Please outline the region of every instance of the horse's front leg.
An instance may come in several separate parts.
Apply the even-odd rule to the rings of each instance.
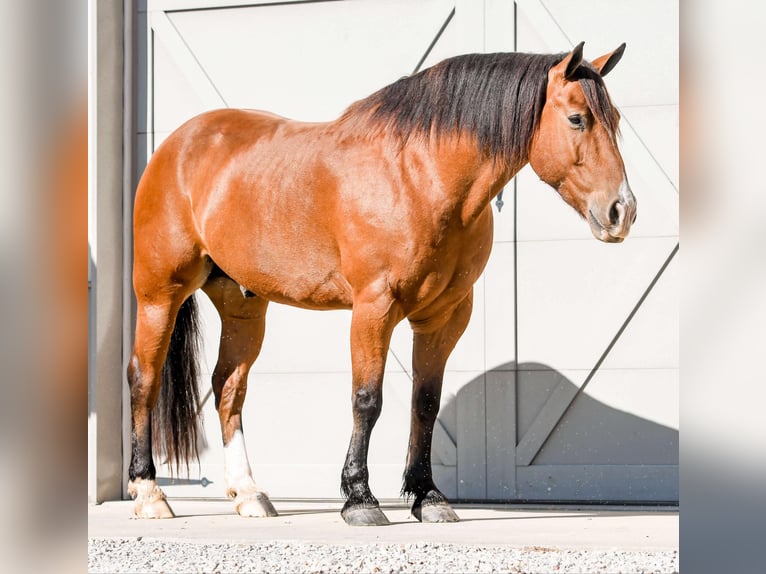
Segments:
[[[434,484],[432,475],[431,452],[433,430],[439,409],[442,384],[446,361],[467,325],[472,311],[472,291],[459,305],[446,314],[444,322],[427,321],[421,324],[428,325],[425,331],[418,330],[417,323],[412,324],[415,330],[413,352],[413,387],[411,413],[411,431],[404,478],[403,493],[414,497],[412,513],[421,522],[454,522],[459,520],[446,498]]]
[[[347,499],[340,513],[348,525],[384,525],[389,523],[369,487],[367,460],[371,432],[380,414],[382,406],[382,387],[385,361],[393,328],[401,317],[389,300],[369,304],[355,303],[352,317],[351,334],[352,368],[353,372],[352,393],[353,429],[341,480],[341,489]]]
[[[245,444],[242,425],[242,411],[247,389],[249,370],[260,352],[265,330],[265,315],[269,301],[256,297],[244,297],[238,285],[227,278],[217,278],[202,287],[216,307],[222,320],[219,354],[212,381],[216,407],[220,420],[224,450],[225,479],[227,495],[233,499],[238,515],[249,517],[268,517],[278,515],[267,494],[259,488],[253,478]]]

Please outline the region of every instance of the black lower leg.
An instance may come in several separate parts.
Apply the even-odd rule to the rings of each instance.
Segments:
[[[426,457],[409,465],[405,471],[402,493],[407,499],[414,498],[412,506],[413,510],[425,505],[431,505],[448,504],[448,500],[434,484],[432,476],[429,452],[430,448],[425,453]]]
[[[127,372],[129,386],[131,391],[132,428],[131,437],[131,460],[128,471],[129,480],[144,479],[154,480],[156,476],[156,470],[153,462],[152,451],[152,440],[151,417],[149,410],[145,405],[147,392],[141,385],[141,378],[137,360],[134,354],[129,364]]]
[[[341,489],[343,494],[347,499],[343,509],[343,513],[356,508],[375,508],[380,505],[369,488],[369,474],[367,466],[367,457],[371,432],[381,410],[381,393],[375,390],[361,389],[355,392],[353,400],[354,422],[354,427],[348,451],[341,478]]]
[[[438,412],[440,393],[433,389],[438,389],[439,385],[416,385],[413,394],[413,402],[412,425],[407,463],[404,475],[404,483],[402,489],[402,494],[407,497],[414,497],[413,508],[417,508],[425,504],[447,504],[447,499],[436,487],[433,481],[431,462],[431,447],[433,430]]]
[[[344,511],[352,508],[377,507],[379,503],[370,490],[368,481],[369,473],[366,466],[359,463],[356,458],[351,456],[351,450],[357,449],[350,449],[343,469],[341,483],[341,489],[343,494],[347,499],[343,507]]]
[[[156,470],[153,461],[151,443],[151,428],[149,424],[143,429],[137,430],[135,423],[131,435],[132,452],[130,465],[128,471],[128,476],[130,481],[134,481],[137,479],[145,479],[154,480],[156,477]]]

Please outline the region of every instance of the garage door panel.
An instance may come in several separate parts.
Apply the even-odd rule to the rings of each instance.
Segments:
[[[486,446],[487,442],[486,423],[487,412],[486,383],[486,375],[482,372],[475,372],[467,383],[461,386],[455,395],[457,426],[456,430],[457,460],[457,489],[459,498],[471,500],[483,499],[487,497],[486,465]]]
[[[389,348],[389,353],[386,364],[386,372],[404,372],[412,376],[412,361],[413,333],[408,321],[405,320],[399,323],[394,330]]]
[[[434,463],[432,466],[432,471],[434,483],[449,500],[456,500],[458,496],[457,491],[457,475],[455,466],[446,466]]]
[[[468,327],[457,343],[455,348],[447,361],[447,371],[476,371],[485,369],[485,326],[486,318],[485,314],[484,277],[475,283],[475,294],[473,310]],[[386,365],[386,372],[399,372],[404,371],[412,375],[412,358],[413,336],[412,330],[408,321],[404,320],[395,328]]]
[[[597,361],[654,278],[676,243],[676,238],[666,238],[632,238],[619,245],[601,243],[591,239],[587,241],[539,241],[519,243],[517,247],[518,269],[518,361],[543,363],[559,370],[593,368]]]
[[[604,465],[669,465],[678,463],[678,429],[658,423],[640,415],[656,412],[655,403],[665,403],[668,413],[678,406],[676,386],[673,379],[678,374],[672,371],[620,370],[601,369],[572,403],[534,459],[533,465],[576,465],[581,464]],[[601,401],[600,397],[606,398],[608,402]]]
[[[253,365],[252,373],[334,373],[351,371],[351,364],[349,340],[351,313],[347,311],[315,312],[273,303],[267,309],[266,322],[266,332],[260,356]],[[220,319],[217,312],[205,294],[197,293],[204,335],[202,368],[211,373],[217,360],[221,327]]]
[[[542,181],[530,166],[526,165],[517,175],[517,216],[516,221],[518,241],[557,240],[567,239],[584,240],[591,240],[593,236],[587,223],[580,217],[578,213],[565,203],[557,192],[549,185]]]
[[[184,466],[180,472],[176,472],[160,460],[156,459],[158,482],[169,497],[226,497],[226,491],[219,419],[212,398],[202,404],[200,426],[202,430],[201,439],[198,444],[199,454],[199,464],[195,461],[189,465],[188,475]],[[200,396],[204,396],[210,387],[210,383],[207,374],[203,374],[203,380],[200,385]]]
[[[447,362],[446,370],[459,371],[481,371],[485,369],[485,298],[484,294],[485,288],[485,279],[482,275],[474,285],[474,292],[473,311],[468,326],[456,345]]]
[[[519,372],[517,378],[516,496],[521,500],[670,501],[678,498],[677,353],[677,279],[672,265],[657,278],[665,263],[674,257],[678,233],[678,89],[677,2],[518,0],[518,50],[537,52],[562,52],[585,40],[585,58],[590,60],[627,42],[627,50],[618,67],[605,79],[609,92],[623,116],[620,146],[631,186],[638,202],[638,218],[626,243],[608,246],[594,242],[585,223],[559,207],[560,199],[528,169],[517,178],[517,268]]]
[[[349,341],[351,320],[351,312],[345,311],[315,312],[283,305],[271,304],[266,319],[266,334],[261,354],[253,367],[255,372],[290,372],[299,373],[351,371],[351,362]]]
[[[680,264],[675,257],[669,264],[658,281],[624,331],[609,352],[602,365],[606,369],[620,368],[671,369],[678,368],[680,350],[679,346]]]
[[[623,42],[627,42],[627,49],[621,63],[609,76],[607,81],[611,94],[620,106],[639,105],[673,104],[678,102],[678,3],[665,0],[623,0],[619,2],[608,0],[591,0],[573,3],[567,0],[522,0],[517,3],[530,25],[541,32],[540,36],[552,52],[566,51],[581,41],[585,41],[585,58],[591,60],[614,49]],[[526,31],[519,34],[520,41],[530,40],[534,47],[539,46],[539,39]],[[520,42],[519,48],[526,51],[528,47]]]
[[[412,71],[451,8],[450,3],[439,0],[412,3],[400,1],[391,3],[340,2],[250,7],[204,11],[187,11],[170,14],[170,19],[230,107],[264,108],[288,117],[310,121],[328,120],[337,117],[349,104]]]
[[[679,105],[668,105],[626,106],[620,108],[624,118],[623,122],[627,123],[648,149],[661,170],[677,190],[679,186]]]
[[[150,112],[153,131],[164,132],[171,132],[192,117],[210,109],[209,105],[200,97],[198,88],[189,78],[189,73],[196,73],[195,70],[184,69],[178,59],[168,48],[160,37],[154,41],[152,54],[153,74],[153,85],[154,89]]]
[[[450,437],[457,443],[458,428],[461,423],[457,408],[459,394],[469,395],[477,393],[483,395],[484,371],[446,371],[443,381],[439,419]]]
[[[631,237],[677,236],[679,231],[679,196],[677,190],[665,171],[660,166],[651,152],[636,133],[626,124],[623,130],[624,134],[621,147],[629,181],[638,205],[637,219],[631,230]]]
[[[521,444],[529,434],[541,413],[559,386],[570,386],[574,388],[572,394],[575,393],[588,374],[582,370],[572,370],[558,371],[545,364],[524,362],[520,364],[516,376],[516,393],[517,414],[516,421],[517,443]],[[551,429],[547,428],[544,435],[540,440],[546,439]],[[580,381],[579,385],[574,381]]]
[[[657,425],[677,432],[680,428],[679,401],[679,389],[677,383],[678,369],[603,369],[596,373],[586,388],[590,397],[612,409],[630,414]],[[669,443],[662,448],[663,452],[662,456],[671,456],[670,461],[665,460],[657,464],[676,463],[678,456],[677,448],[678,440],[675,436],[675,444]],[[666,451],[665,446],[674,448]]]
[[[477,297],[484,300],[484,346],[484,369],[489,370],[507,370],[509,364],[515,362],[516,343],[515,338],[516,321],[514,272],[515,248],[513,243],[494,243],[493,251],[484,274],[483,293],[477,291]]]
[[[556,502],[565,501],[576,501],[602,503],[607,502],[670,502],[678,500],[678,465],[640,465],[636,466],[616,465],[542,465],[517,468],[518,499],[523,500]]]
[[[487,498],[494,500],[510,500],[515,498],[516,470],[516,419],[513,415],[517,410],[516,372],[510,371],[494,371],[486,373],[486,464]]]
[[[503,242],[511,242],[515,241],[515,202],[514,198],[515,188],[514,179],[503,188],[502,196],[499,195],[496,199],[492,201],[493,223],[493,240],[495,244]],[[498,198],[501,203],[500,209],[497,208]]]
[[[137,133],[144,134],[151,130],[152,128],[149,122],[149,111],[148,96],[153,91],[151,78],[148,72],[151,68],[148,61],[151,52],[148,37],[149,24],[145,13],[140,13],[135,23],[135,60],[144,73],[137,73],[135,81],[136,85],[136,119]],[[138,172],[142,172],[144,166],[140,166]]]
[[[571,49],[574,45],[553,19],[543,3],[538,0],[516,0],[517,10],[517,50],[521,52],[540,53],[559,53]]]
[[[433,37],[431,41],[438,40],[431,46],[431,50],[420,65],[419,70],[423,70],[436,64],[445,59],[459,54],[458,36],[457,25],[453,11],[454,5],[453,1],[453,6],[448,10],[438,28],[433,30]],[[411,72],[415,71],[415,67],[412,68]],[[425,48],[422,53],[425,54]]]

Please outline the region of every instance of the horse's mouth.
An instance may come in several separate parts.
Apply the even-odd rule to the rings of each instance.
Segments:
[[[588,220],[593,234],[595,238],[607,243],[619,243],[623,241],[624,237],[615,236],[610,234],[608,230],[595,216],[591,209],[588,212]]]

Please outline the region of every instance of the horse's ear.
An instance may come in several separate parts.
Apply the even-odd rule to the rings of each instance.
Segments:
[[[562,61],[552,68],[552,72],[565,80],[571,78],[575,71],[580,65],[583,59],[583,50],[584,42],[580,42],[568,55],[564,57]]]
[[[592,61],[592,64],[602,77],[612,70],[622,57],[627,43],[622,43],[617,49],[610,53],[602,56]]]

